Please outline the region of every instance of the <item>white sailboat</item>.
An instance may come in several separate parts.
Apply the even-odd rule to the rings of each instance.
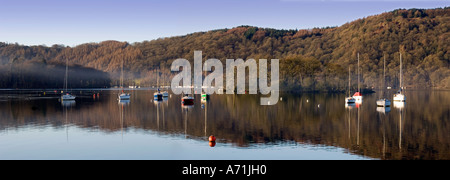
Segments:
[[[400,54],[400,87],[399,91],[395,94],[394,93],[393,100],[395,101],[404,102],[406,101],[406,97],[403,93],[402,75],[402,54]]]
[[[361,92],[360,83],[360,77],[359,62],[359,52],[358,54],[358,91],[352,96],[356,101],[356,103],[361,104],[363,99]]]
[[[126,100],[130,100],[130,96],[132,96],[128,93],[126,93],[124,92],[123,83],[123,61],[122,59],[121,72],[120,86],[122,89],[121,93],[122,91],[122,93],[118,95],[119,101]]]
[[[68,92],[68,61],[66,58],[66,70],[65,74],[64,87],[65,85],[64,89],[66,90],[64,90],[66,94],[63,94],[61,97],[62,101],[73,101],[77,98],[69,93]]]
[[[162,93],[161,91],[163,98],[168,98],[169,96],[169,92],[167,91],[163,91]],[[167,86],[164,87],[167,88]]]
[[[349,69],[349,88],[348,93],[349,97],[346,97],[345,99],[345,103],[348,104],[352,104],[356,102],[356,99],[350,96],[351,91],[351,75],[350,66]]]
[[[390,100],[389,100],[385,98],[381,98],[376,101],[377,106],[380,107],[390,107],[391,105],[391,104]],[[385,69],[386,65],[385,58],[384,56],[384,66],[383,81],[383,86],[380,88],[384,89],[385,87]],[[384,96],[384,90],[382,90],[382,96]]]
[[[163,95],[160,90],[159,85],[159,71],[157,71],[157,92],[154,93],[154,100],[157,101],[162,101],[163,99]]]

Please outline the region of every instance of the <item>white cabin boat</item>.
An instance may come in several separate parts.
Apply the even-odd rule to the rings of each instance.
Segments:
[[[390,100],[386,99],[387,98],[381,98],[376,101],[377,106],[380,107],[390,107],[391,105],[391,104]],[[381,93],[383,97],[384,97],[384,89],[385,85],[386,69],[386,61],[384,56],[384,63],[383,80],[383,84],[380,89],[382,89],[382,93]]]
[[[118,100],[130,100],[130,97],[131,95],[127,93],[121,92],[123,93],[119,94],[118,98],[120,99]]]

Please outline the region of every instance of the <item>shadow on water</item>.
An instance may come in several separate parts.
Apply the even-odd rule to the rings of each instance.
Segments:
[[[271,147],[284,144],[298,143],[319,146],[333,146],[346,149],[350,153],[372,158],[387,159],[449,159],[450,138],[448,133],[450,129],[449,122],[450,92],[442,91],[407,91],[408,103],[394,104],[389,108],[377,108],[375,102],[378,95],[374,94],[365,96],[363,104],[345,106],[343,94],[281,94],[282,99],[275,106],[261,106],[259,95],[212,95],[209,102],[200,103],[200,95],[195,95],[195,106],[182,106],[180,102],[181,96],[175,95],[161,101],[153,100],[153,91],[149,90],[132,91],[131,100],[124,102],[117,102],[117,91],[104,91],[95,97],[85,95],[71,103],[62,103],[54,98],[43,98],[24,100],[5,99],[0,105],[0,132],[32,126],[51,126],[57,128],[64,128],[68,126],[76,126],[87,131],[95,130],[105,133],[121,132],[123,134],[130,130],[152,131],[161,136],[180,136],[185,138],[206,141],[211,134],[217,137],[217,143],[227,143],[239,148],[248,148]]]

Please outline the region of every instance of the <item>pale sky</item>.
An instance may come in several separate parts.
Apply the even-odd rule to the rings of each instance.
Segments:
[[[183,35],[201,31],[236,27],[242,25],[246,25],[279,29],[305,29],[317,27],[336,26],[361,18],[394,10],[400,8],[433,8],[450,6],[450,0],[436,0],[432,1],[422,0],[411,1],[401,0],[321,0],[317,1],[311,0],[78,0],[74,1],[66,0],[0,0],[0,42],[16,43],[27,45],[46,45],[61,44],[73,46],[85,43],[109,40],[127,41],[131,43],[160,38]]]

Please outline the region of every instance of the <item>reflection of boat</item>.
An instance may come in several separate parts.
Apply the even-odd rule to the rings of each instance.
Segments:
[[[394,108],[401,109],[403,109],[405,107],[406,103],[404,102],[398,101],[394,101],[393,104]]]
[[[376,110],[377,112],[384,113],[385,114],[390,112],[391,110],[391,108],[389,107],[377,107]]]
[[[186,95],[180,100],[182,100],[182,104],[185,105],[193,105],[194,103],[194,97]]]
[[[403,93],[402,74],[402,56],[400,53],[400,79],[399,77],[400,81],[400,87],[399,91],[395,94],[394,95],[393,100],[395,101],[399,101],[401,102],[406,101],[406,97]]]
[[[349,109],[353,109],[356,108],[356,104],[354,103],[346,103],[345,106],[345,108]]]
[[[402,125],[403,119],[405,115],[402,113],[406,113],[406,110],[404,108],[405,106],[405,102],[398,102],[394,101],[394,107],[398,108],[399,112],[399,126],[398,124],[399,130],[399,148],[401,151],[402,147]]]
[[[130,102],[130,100],[128,99],[125,100],[125,99],[120,100],[120,98],[118,104],[123,105],[128,105]]]
[[[76,101],[74,100],[63,100],[62,102],[61,100],[61,105],[64,107],[72,107],[76,105]]]
[[[186,110],[194,108],[194,105],[182,105],[182,109],[186,109]]]
[[[72,95],[67,92],[68,90],[68,61],[66,58],[66,70],[65,74],[64,87],[65,85],[64,89],[66,93],[66,94],[61,96],[61,98],[63,101],[66,100],[75,100],[76,98],[76,97]]]

